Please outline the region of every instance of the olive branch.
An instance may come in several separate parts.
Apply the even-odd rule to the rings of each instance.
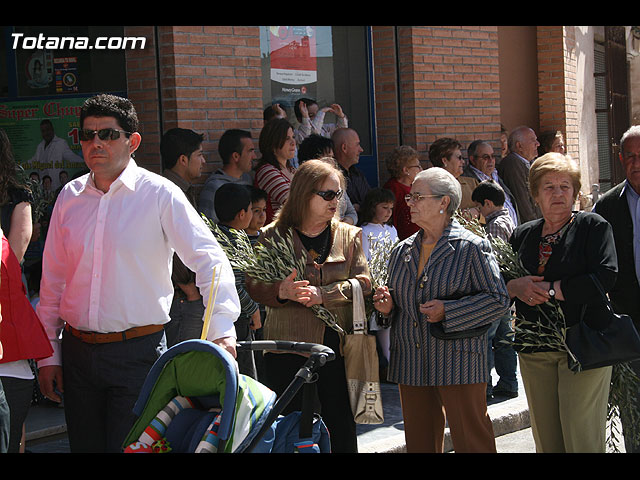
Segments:
[[[272,237],[252,245],[248,236],[243,230],[230,229],[233,240],[228,237],[218,226],[204,215],[202,215],[203,220],[211,231],[230,261],[232,267],[241,271],[255,280],[265,283],[273,283],[282,280],[296,270],[296,281],[303,280],[303,276],[306,266],[307,256],[304,249],[298,257],[294,251],[293,232],[290,227],[282,237],[275,229]],[[346,333],[338,324],[335,315],[322,305],[314,305],[310,307],[314,314],[328,326],[342,335]]]

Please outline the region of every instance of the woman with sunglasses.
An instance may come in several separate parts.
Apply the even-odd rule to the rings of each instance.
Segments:
[[[421,229],[394,247],[389,260],[389,280],[387,286],[378,289],[373,297],[375,308],[390,319],[391,353],[387,379],[399,385],[404,422],[407,453],[443,452],[445,421],[449,425],[455,452],[496,452],[494,434],[486,403],[488,329],[491,323],[507,313],[511,301],[489,242],[466,230],[453,217],[462,197],[460,185],[454,176],[443,168],[433,167],[418,173],[406,198],[412,219]]]
[[[340,334],[316,317],[310,306],[321,304],[334,314],[340,327],[345,330],[351,330],[353,306],[350,279],[358,279],[366,296],[371,294],[371,285],[368,266],[362,248],[361,229],[340,221],[337,216],[339,199],[344,192],[344,178],[336,167],[322,160],[308,160],[300,166],[293,178],[288,199],[272,224],[265,227],[259,241],[263,242],[277,234],[282,237],[292,230],[295,252],[300,255],[306,254],[306,266],[302,281],[295,281],[295,271],[282,281],[266,285],[247,276],[246,287],[252,298],[268,307],[264,328],[264,339],[317,343],[329,346],[336,354],[336,359],[323,366],[318,373],[317,393],[323,419],[331,433],[332,452],[357,453],[357,440],[355,424],[349,402],[343,357],[340,354]],[[302,355],[283,353],[265,353],[266,385],[280,396],[306,360]],[[301,391],[288,406],[284,414],[301,409],[302,397]]]

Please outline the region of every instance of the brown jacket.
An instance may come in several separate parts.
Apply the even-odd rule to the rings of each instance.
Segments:
[[[313,260],[308,257],[304,277],[310,284],[321,288],[324,306],[336,315],[338,324],[347,331],[352,330],[352,315],[351,286],[347,279],[356,278],[360,281],[364,296],[372,294],[368,265],[362,249],[361,228],[334,220],[331,224],[332,245],[329,255],[323,264],[315,266]],[[246,287],[251,297],[256,301],[266,306],[267,315],[264,326],[264,339],[269,340],[280,340],[319,343],[323,343],[325,324],[315,316],[312,310],[295,301],[280,302],[277,298],[280,282],[268,284],[257,281],[247,275]],[[271,223],[259,237],[261,242],[273,236],[275,225]],[[294,230],[293,238],[295,252],[302,252],[304,248],[298,235]]]

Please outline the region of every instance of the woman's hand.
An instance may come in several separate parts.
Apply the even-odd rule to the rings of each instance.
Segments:
[[[310,289],[308,280],[294,281],[298,271],[295,268],[291,274],[284,279],[280,284],[278,295],[279,300],[290,300],[305,304],[311,300],[311,296],[312,294]]]
[[[309,299],[303,304],[307,307],[310,307],[314,305],[318,305],[323,303],[322,292],[318,287],[314,286],[308,286],[309,294]]]
[[[511,298],[516,297],[528,305],[535,306],[547,302],[549,299],[548,289],[543,285],[548,285],[548,282],[544,282],[544,277],[540,276],[525,276],[520,278],[511,280],[507,283],[507,289]]]
[[[373,296],[374,306],[375,309],[384,315],[388,315],[393,308],[393,301],[387,286],[377,287]]]
[[[439,322],[443,320],[445,316],[445,312],[444,303],[439,300],[432,300],[419,305],[419,309],[420,313],[425,315],[425,319],[430,323],[434,323]]]

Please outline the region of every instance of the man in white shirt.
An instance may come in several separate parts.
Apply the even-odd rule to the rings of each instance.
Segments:
[[[86,101],[81,112],[81,142],[85,161],[91,173],[69,182],[60,193],[53,211],[44,252],[42,281],[37,311],[54,348],[53,356],[39,363],[39,379],[43,395],[59,402],[63,392],[68,434],[72,452],[118,452],[135,419],[132,409],[149,369],[165,348],[163,326],[168,320],[174,290],[171,279],[173,252],[177,252],[184,264],[196,273],[196,283],[206,303],[209,297],[214,269],[219,285],[207,338],[236,356],[234,322],[240,311],[233,272],[227,258],[211,233],[179,187],[169,180],[137,166],[132,156],[141,141],[135,109],[129,100],[110,95],[99,95]]]
[[[52,180],[52,189],[54,190],[60,186],[59,179],[59,173],[66,168],[73,168],[73,163],[83,162],[83,159],[72,151],[67,141],[55,135],[53,126],[50,120],[46,119],[40,123],[42,140],[38,145],[35,153],[30,161],[34,169],[40,171],[42,177],[46,175],[50,176]]]

